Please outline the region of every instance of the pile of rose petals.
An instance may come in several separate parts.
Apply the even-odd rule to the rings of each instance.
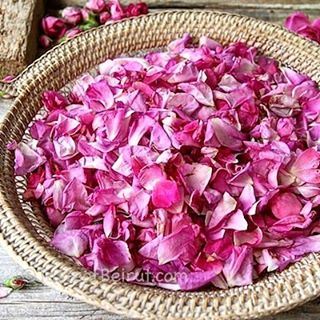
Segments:
[[[320,18],[317,18],[312,21],[307,15],[302,12],[294,12],[285,19],[284,25],[287,29],[298,34],[302,36],[310,39],[319,43],[320,43]]]
[[[39,40],[41,47],[47,49],[58,43],[72,38],[81,32],[97,26],[120,20],[124,18],[133,17],[148,13],[148,7],[144,2],[134,3],[130,3],[127,7],[120,4],[119,0],[88,0],[86,4],[83,8],[79,7],[66,7],[62,12],[61,17],[47,16],[42,19],[41,25],[43,34],[40,36]]]
[[[209,285],[219,288],[247,285],[267,272],[282,270],[308,253],[320,251],[320,228],[319,217],[320,191],[320,153],[318,149],[320,138],[320,95],[316,84],[307,77],[279,65],[274,60],[258,55],[256,49],[243,43],[235,43],[225,47],[211,39],[202,36],[198,46],[192,46],[190,35],[170,43],[166,52],[150,52],[143,58],[118,58],[99,65],[99,76],[84,75],[76,84],[68,96],[52,91],[43,93],[43,103],[48,113],[43,119],[35,121],[29,130],[32,138],[29,143],[11,143],[8,147],[15,151],[15,169],[17,175],[27,175],[28,183],[25,198],[29,200],[39,199],[52,225],[56,228],[52,243],[55,248],[68,256],[77,258],[87,268],[105,276],[116,275],[127,281],[159,286],[172,289],[193,290]]]

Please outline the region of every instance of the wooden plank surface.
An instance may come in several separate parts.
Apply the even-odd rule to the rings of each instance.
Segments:
[[[23,69],[36,57],[38,46],[38,42],[39,22],[44,11],[43,0],[0,0],[0,78],[1,78],[9,74],[15,74]]]
[[[62,294],[41,284],[35,286],[24,290],[14,292],[8,297],[4,299],[0,299],[0,320],[19,320],[40,319],[61,320],[65,319],[120,320],[129,320],[129,319],[111,314],[93,307]],[[192,0],[146,0],[151,8],[209,8],[243,14],[274,22],[281,23],[288,14],[295,10],[299,10],[304,11],[313,17],[320,16],[320,0],[288,0],[284,1],[276,0],[231,0],[227,1],[215,0],[200,0],[196,1]],[[274,316],[265,318],[264,320],[320,320],[320,298],[294,310]],[[9,277],[16,275],[28,276],[28,273],[11,260],[3,249],[0,248],[0,282]],[[54,9],[61,8],[67,5],[80,5],[87,1],[83,0],[48,0],[48,6]],[[0,100],[0,119],[9,107],[11,101]],[[16,3],[28,2],[32,0],[11,0]],[[0,0],[0,9],[4,3],[9,0]],[[1,23],[1,11],[0,13],[0,27]]]
[[[320,8],[320,2],[317,0],[231,0],[227,1],[215,0],[201,0],[197,1],[191,0],[143,0],[149,5],[153,7],[173,7],[177,6],[190,7],[204,6],[207,7],[218,6],[231,7],[229,6],[238,7],[257,7],[262,5],[263,7],[276,8],[311,9]],[[62,8],[66,6],[75,5],[83,6],[88,0],[48,0],[48,6],[54,8]],[[125,4],[132,1],[129,0],[124,0],[120,2]]]
[[[313,18],[320,16],[320,0],[283,0],[285,1],[277,0],[232,0],[228,1],[216,0],[196,0],[198,1],[190,0],[144,0],[153,9],[187,8],[203,8],[230,12],[253,17],[258,19],[262,19],[269,22],[282,24],[285,18],[293,11],[303,11]],[[58,9],[72,5],[84,5],[87,0],[48,0],[48,7],[52,9]],[[132,0],[123,0],[122,3],[126,4]]]

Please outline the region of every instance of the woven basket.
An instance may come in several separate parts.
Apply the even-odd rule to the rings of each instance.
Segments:
[[[298,71],[310,75],[315,81],[320,82],[320,49],[316,44],[298,37],[277,26],[249,18],[230,14],[207,11],[189,11],[184,10],[156,13],[88,31],[68,42],[53,49],[38,60],[20,75],[15,82],[9,85],[2,84],[3,89],[17,96],[0,129],[0,201],[1,205],[0,226],[0,242],[18,262],[41,281],[54,288],[84,301],[112,312],[136,318],[153,319],[244,319],[255,318],[287,310],[314,298],[320,294],[320,255],[311,254],[281,273],[274,273],[252,285],[226,290],[216,290],[197,292],[173,292],[162,289],[109,281],[86,270],[50,247],[48,243],[52,231],[37,207],[23,202],[21,195],[25,187],[23,181],[15,181],[13,170],[13,154],[6,149],[7,143],[13,140],[21,140],[30,123],[41,107],[40,98],[42,92],[49,89],[56,90],[61,88],[85,71],[89,70],[106,59],[122,54],[165,46],[170,41],[189,31],[196,41],[201,35],[207,35],[224,44],[241,40],[257,47],[261,53],[272,57]]]

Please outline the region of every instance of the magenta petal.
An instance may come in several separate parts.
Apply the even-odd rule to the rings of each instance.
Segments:
[[[139,181],[142,186],[146,189],[152,191],[156,184],[161,180],[167,179],[164,170],[158,165],[150,165],[152,166],[147,166],[142,169],[138,176]]]
[[[68,104],[67,100],[64,96],[57,92],[53,91],[45,91],[42,96],[42,102],[46,108],[50,111],[57,109],[61,109],[65,108]]]
[[[130,266],[132,262],[132,259],[127,243],[123,241],[117,241],[107,238],[101,237],[95,240],[94,245],[92,252],[92,257],[94,264],[94,271],[99,273],[103,273],[113,271],[120,267]]]
[[[237,151],[242,149],[243,145],[243,141],[245,137],[243,133],[241,133],[234,127],[229,124],[218,118],[211,119],[214,130],[214,133],[217,139],[221,145]]]
[[[290,215],[299,215],[302,209],[302,205],[296,196],[292,193],[280,193],[275,196],[271,201],[271,208],[272,212],[276,217],[280,219]]]
[[[94,110],[97,111],[102,111],[106,109],[110,109],[114,103],[114,99],[113,94],[109,86],[105,80],[100,80],[100,81],[93,84],[90,84],[87,90],[86,91],[85,100],[88,106]]]
[[[284,24],[286,28],[294,32],[299,32],[301,29],[310,24],[309,18],[303,13],[301,12],[294,12],[294,13],[287,17]]]
[[[206,285],[211,283],[216,276],[221,272],[222,268],[222,264],[218,262],[217,261],[216,266],[213,270],[207,271],[200,271],[187,273],[187,272],[179,274],[178,279],[177,279],[181,289],[184,290],[189,291],[198,289]]]
[[[93,220],[90,216],[80,211],[75,211],[68,214],[60,225],[57,229],[58,233],[63,232],[67,230],[76,230],[91,224]]]
[[[155,185],[152,192],[152,202],[155,207],[160,208],[168,208],[177,203],[180,201],[180,193],[177,186],[176,182],[168,180],[162,180],[158,181]]]

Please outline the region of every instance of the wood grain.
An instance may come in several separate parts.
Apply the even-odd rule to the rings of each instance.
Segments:
[[[30,288],[12,293],[9,297],[0,300],[0,320],[18,320],[41,319],[60,320],[65,319],[104,320],[129,320],[129,319],[105,312],[60,293],[41,284]],[[200,0],[196,2],[192,0],[146,0],[151,8],[180,8],[184,7],[203,8],[210,8],[224,11],[228,11],[251,16],[273,22],[282,23],[285,17],[294,10],[304,11],[313,17],[320,16],[320,0],[289,0],[285,1],[275,0],[231,0],[227,1],[215,0]],[[36,0],[0,0],[0,64],[6,51],[7,57],[6,63],[14,65],[14,59],[7,53],[12,46],[14,49],[12,57],[17,56],[18,43],[23,49],[24,55],[27,51],[26,43],[21,40],[15,44],[11,44],[12,35],[35,34],[26,27],[17,23],[17,19],[26,19],[30,13],[30,7],[35,4]],[[320,298],[294,310],[274,316],[264,318],[264,320],[320,320]],[[28,276],[27,272],[16,265],[0,246],[0,282],[9,277],[19,274]],[[83,5],[87,0],[48,0],[48,6],[52,9],[58,9],[68,5]],[[8,3],[25,12],[11,13],[3,17],[4,8],[10,7]],[[0,120],[10,105],[10,101],[0,100]],[[12,31],[11,36],[6,35],[6,40],[2,38],[4,32],[2,27],[8,23],[12,29],[17,28]],[[33,54],[24,57],[27,62],[33,58]],[[9,42],[10,48],[3,48],[5,41]]]
[[[317,0],[249,0],[231,0],[227,1],[215,0],[200,0],[196,1],[192,0],[144,0],[150,7],[157,8],[167,7],[171,8],[176,7],[189,7],[193,8],[198,7],[217,7],[234,8],[232,7],[253,8],[261,7],[268,8],[285,8],[293,10],[299,9],[302,10],[312,10],[320,8],[320,2]],[[66,6],[77,5],[82,6],[88,1],[84,0],[48,0],[48,7],[55,8],[62,8]],[[120,2],[125,4],[131,2],[131,0],[124,0]]]
[[[196,1],[192,0],[144,0],[152,10],[160,9],[183,8],[198,8],[225,11],[236,13],[241,15],[245,15],[260,19],[274,23],[283,24],[283,22],[288,15],[294,11],[303,11],[312,18],[320,16],[320,1],[316,0],[289,0],[285,1],[273,0],[268,1],[266,0],[255,0],[257,1],[249,0],[238,0],[240,1],[232,0],[228,1],[214,0],[200,0]],[[81,6],[85,4],[87,0],[48,0],[48,10],[56,10],[69,5],[77,5]],[[126,4],[132,0],[123,0],[122,3]]]
[[[36,57],[38,44],[39,21],[44,11],[43,0],[0,0],[0,78],[9,74],[15,74],[20,71],[32,61]]]

